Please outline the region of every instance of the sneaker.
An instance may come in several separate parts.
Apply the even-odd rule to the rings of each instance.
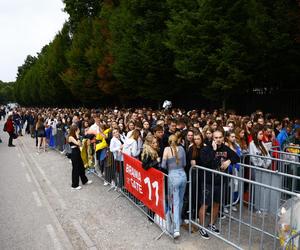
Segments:
[[[174,232],[174,236],[173,234],[174,239],[178,239],[176,238],[180,237],[180,232]]]
[[[79,190],[83,187],[79,186],[75,188],[73,187],[71,188],[74,190]]]
[[[210,239],[210,237],[206,231],[205,229],[200,228],[199,231],[200,234],[203,239]]]
[[[88,180],[85,184],[89,185],[93,183],[93,181],[92,180]]]
[[[8,147],[17,147],[14,145],[8,145]]]
[[[209,224],[208,226],[208,230],[209,229],[216,234],[220,234],[219,228],[218,230],[217,227],[213,224]]]
[[[238,210],[236,206],[232,206],[232,211],[237,212]]]
[[[223,210],[224,213],[229,214],[229,211],[227,207],[224,207]]]
[[[116,186],[114,181],[112,181],[111,184],[112,187],[114,188]]]
[[[224,219],[226,218],[226,215],[223,213],[219,213],[219,218],[223,220]]]
[[[110,183],[106,181],[105,180],[103,185],[106,186],[110,185],[108,184]]]

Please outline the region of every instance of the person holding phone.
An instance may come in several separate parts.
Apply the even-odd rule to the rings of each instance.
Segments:
[[[215,225],[219,212],[221,199],[221,175],[213,174],[209,171],[204,172],[205,177],[201,178],[202,182],[200,186],[201,197],[200,200],[201,206],[199,210],[199,217],[200,225],[204,226],[206,210],[207,210],[208,206],[212,204],[211,211],[211,215],[210,222],[208,226],[208,229],[216,234],[220,234],[219,229]],[[200,155],[200,159],[202,166],[211,169],[218,170],[221,172],[228,172],[228,168],[230,164],[234,164],[238,163],[240,159],[237,154],[224,144],[224,136],[223,131],[218,129],[213,132],[213,140],[211,144],[204,147],[201,151]],[[209,239],[209,235],[207,233],[205,229],[201,228],[199,231],[202,238]],[[225,177],[223,179],[223,184],[227,181]]]

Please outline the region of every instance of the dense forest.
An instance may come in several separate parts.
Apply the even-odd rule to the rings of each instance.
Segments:
[[[14,82],[8,82],[8,83],[0,81],[0,104],[4,104],[15,100],[14,95]]]
[[[50,43],[44,46],[37,56],[28,55],[23,65],[19,67],[16,81],[14,85],[14,95],[17,102],[24,105],[69,105],[102,106],[112,104],[119,104],[123,105],[142,104],[156,105],[166,99],[176,100],[180,103],[188,103],[194,101],[212,103],[220,106],[226,102],[231,103],[235,96],[251,96],[254,92],[266,94],[289,90],[299,90],[300,68],[300,12],[299,1],[292,0],[161,0],[63,0],[65,6],[64,11],[69,14],[69,19]],[[0,92],[9,91],[8,87],[1,88]]]

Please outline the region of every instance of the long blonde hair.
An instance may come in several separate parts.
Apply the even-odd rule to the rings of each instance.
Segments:
[[[149,155],[153,160],[158,158],[158,153],[151,145],[156,138],[151,134],[148,134],[145,139],[145,141],[143,145],[143,149],[142,154],[141,156],[142,160],[147,156],[145,155]]]
[[[169,137],[168,142],[170,146],[171,150],[173,150],[175,154],[176,162],[177,166],[179,163],[179,158],[177,150],[178,142],[178,137],[176,135],[172,135],[170,136]]]

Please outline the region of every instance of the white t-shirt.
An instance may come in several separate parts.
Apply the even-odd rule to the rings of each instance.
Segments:
[[[96,133],[100,133],[100,128],[95,122],[90,128],[89,130],[96,131],[98,132]]]

